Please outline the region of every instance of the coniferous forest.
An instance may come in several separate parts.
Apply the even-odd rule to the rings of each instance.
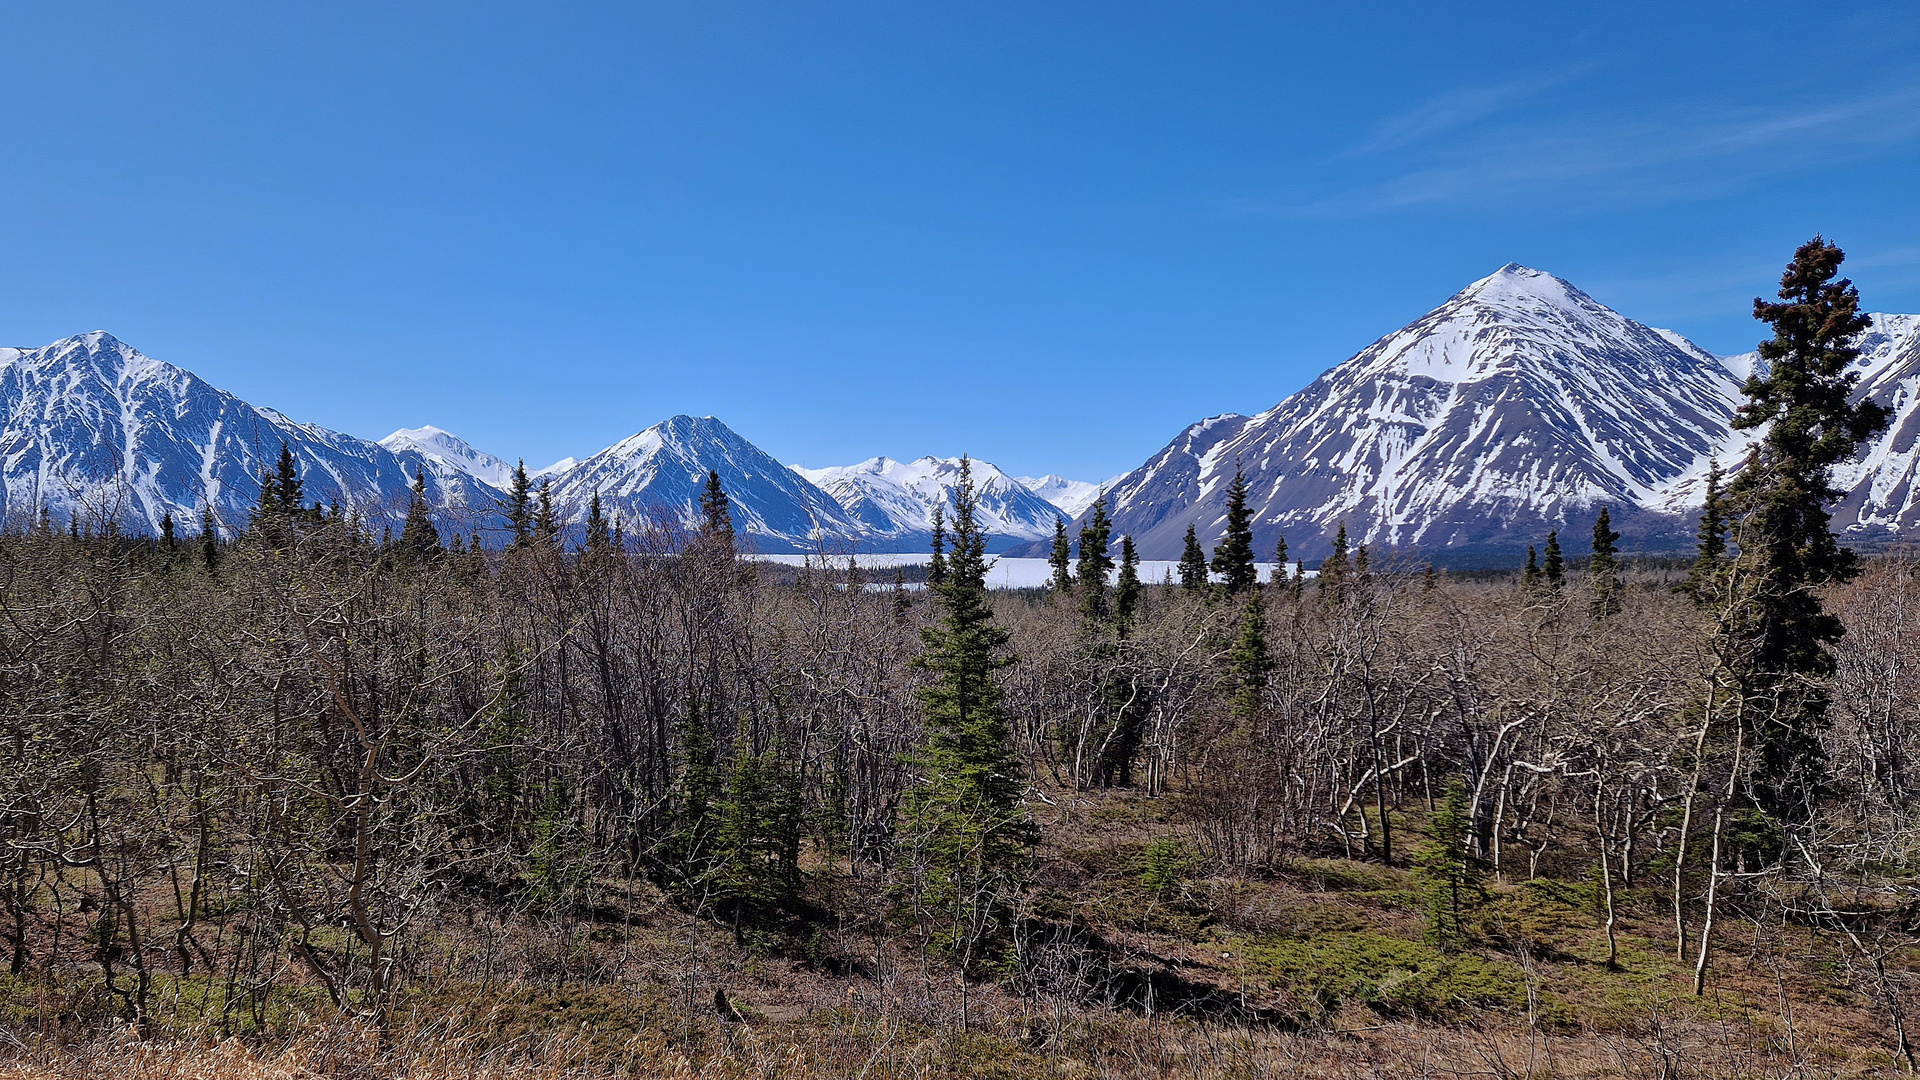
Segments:
[[[992,593],[969,481],[940,525],[923,588],[827,554],[796,571],[747,558],[716,476],[695,523],[608,520],[595,506],[582,537],[565,536],[523,471],[512,490],[505,547],[436,523],[419,488],[398,535],[311,505],[286,454],[240,537],[173,521],[153,539],[43,519],[0,540],[0,1075],[551,1076],[1803,1076],[1911,1071],[1919,1005],[1920,561],[1900,553],[1855,559],[1828,530],[1828,471],[1886,419],[1846,394],[1858,305],[1833,246],[1815,239],[1787,267],[1741,424],[1766,431],[1750,458],[1713,473],[1691,565],[1636,562],[1602,512],[1590,541],[1545,535],[1523,571],[1466,577],[1346,540],[1317,568],[1258,583],[1243,480],[1230,489],[1225,539],[1208,553],[1190,531],[1178,578],[1151,582],[1098,503],[1076,538],[1059,528],[1049,589]]]

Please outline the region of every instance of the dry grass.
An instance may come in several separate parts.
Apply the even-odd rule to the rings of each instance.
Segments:
[[[731,1080],[813,1077],[907,1078],[998,1077],[1008,1080],[1177,1077],[1205,1080],[1264,1077],[1696,1078],[1865,1076],[1881,1074],[1881,1062],[1832,1060],[1815,1053],[1795,1052],[1738,1024],[1678,1016],[1660,1017],[1648,1030],[1633,1036],[1557,1036],[1529,1030],[1446,1028],[1387,1022],[1304,1035],[1230,1027],[1115,1019],[1080,1027],[1041,1047],[1005,1035],[935,1031],[882,1018],[843,1016],[714,1033],[710,1050],[698,1051],[634,1037],[611,1054],[599,1034],[584,1028],[500,1047],[449,1031],[420,1032],[383,1044],[365,1029],[341,1026],[306,1032],[290,1044],[254,1049],[233,1041],[209,1045],[120,1043],[110,1039],[34,1050],[0,1066],[0,1080],[72,1080],[108,1076],[133,1080],[482,1080],[596,1080],[614,1077]]]

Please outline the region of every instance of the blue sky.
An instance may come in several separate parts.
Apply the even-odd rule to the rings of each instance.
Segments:
[[[1632,318],[1677,329],[1717,352],[1745,351],[1759,336],[1748,312],[1797,243],[1819,230],[1841,244],[1869,308],[1920,312],[1920,5],[1901,3],[1430,4],[726,3],[690,4],[1,4],[0,343],[30,345],[100,328],[257,403],[367,438],[430,422],[530,465],[592,452],[676,412],[716,415],[782,460],[815,465],[966,451],[1015,471],[1099,478],[1134,467],[1195,418],[1268,407],[1330,366],[1510,260],[1556,272]]]

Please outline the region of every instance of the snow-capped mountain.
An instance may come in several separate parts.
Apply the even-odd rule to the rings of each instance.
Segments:
[[[43,508],[58,522],[77,517],[92,526],[152,532],[169,513],[185,532],[196,529],[203,506],[212,505],[216,519],[228,530],[244,524],[259,495],[259,478],[287,443],[300,465],[307,499],[359,509],[371,521],[404,512],[414,472],[425,470],[430,500],[447,516],[462,520],[491,508],[491,492],[482,484],[410,449],[401,452],[258,408],[210,385],[183,369],[151,359],[105,332],[95,331],[36,348],[0,349],[0,519],[14,526],[38,517]]]
[[[1619,315],[1556,276],[1510,264],[1329,371],[1301,391],[1256,417],[1220,416],[1196,425],[1109,490],[1116,534],[1132,533],[1144,558],[1177,558],[1188,523],[1210,544],[1223,530],[1227,488],[1238,466],[1247,475],[1258,551],[1265,553],[1284,532],[1293,553],[1312,560],[1324,554],[1342,522],[1355,543],[1434,549],[1513,551],[1539,540],[1548,529],[1578,527],[1606,504],[1631,538],[1645,545],[1682,541],[1687,524],[1660,511],[1726,439],[1740,382],[1722,361],[1671,331],[1656,330]]]
[[[1833,486],[1847,492],[1834,509],[1835,526],[1849,539],[1872,544],[1920,534],[1920,315],[1874,314],[1872,324],[1855,343],[1863,352],[1852,368],[1861,375],[1855,389],[1856,397],[1870,397],[1893,412],[1888,426],[1852,462],[1834,470]]]
[[[1092,503],[1106,487],[1120,478],[1116,477],[1104,484],[1070,480],[1055,474],[1039,477],[1015,477],[1017,482],[1070,517],[1074,517],[1090,507]]]
[[[710,470],[717,472],[728,496],[734,529],[762,553],[798,553],[855,543],[867,532],[831,497],[713,418],[677,415],[581,461],[542,476],[551,482],[551,496],[566,522],[584,522],[592,496],[598,492],[606,515],[620,514],[628,523],[663,515],[690,526],[699,521],[699,502]]]
[[[930,540],[934,506],[943,506],[950,517],[959,476],[959,459],[927,456],[906,464],[881,456],[851,466],[810,469],[795,465],[792,469],[835,499],[862,528],[863,547],[875,551],[923,551]],[[988,550],[997,552],[1024,542],[1052,536],[1056,520],[1063,516],[1061,510],[988,462],[971,461],[979,521],[988,535]]]
[[[504,490],[511,485],[514,466],[502,459],[475,448],[461,439],[441,429],[429,425],[413,429],[401,429],[380,440],[379,444],[397,454],[412,452],[438,465],[444,472],[463,474],[497,490]]]

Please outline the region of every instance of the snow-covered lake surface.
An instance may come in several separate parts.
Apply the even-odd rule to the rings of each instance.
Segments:
[[[1047,559],[988,556],[987,583],[990,588],[1003,589],[1040,588],[1046,586],[1051,576],[1051,568]],[[871,569],[926,565],[932,557],[927,553],[876,553],[851,556],[857,567]],[[822,569],[845,569],[849,555],[755,555],[758,560],[794,566],[811,566]],[[1156,584],[1178,581],[1178,562],[1148,559],[1139,563],[1138,572],[1142,582]],[[1271,579],[1274,563],[1256,563],[1260,581],[1265,582]]]

